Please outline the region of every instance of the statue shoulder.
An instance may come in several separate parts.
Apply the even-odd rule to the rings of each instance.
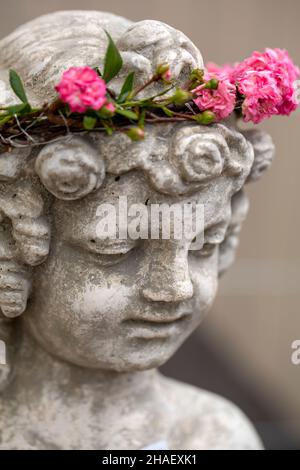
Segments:
[[[181,441],[180,448],[184,449],[215,450],[263,450],[263,445],[253,425],[245,415],[238,407],[228,400],[213,393],[170,379],[162,377],[162,380],[165,391],[168,395],[170,401],[176,409],[176,416],[178,419],[178,425],[174,427],[174,434],[170,441],[178,442]]]

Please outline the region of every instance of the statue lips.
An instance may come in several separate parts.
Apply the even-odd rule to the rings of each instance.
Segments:
[[[187,312],[173,317],[161,315],[158,317],[147,317],[149,316],[137,317],[131,318],[123,321],[123,324],[130,328],[129,337],[133,338],[150,339],[166,339],[171,336],[180,333],[186,325],[192,316],[192,312]]]

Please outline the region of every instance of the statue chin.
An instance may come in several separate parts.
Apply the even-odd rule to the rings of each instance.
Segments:
[[[161,440],[168,449],[208,449],[212,448],[249,449],[261,448],[260,441],[248,420],[233,404],[202,390],[162,377],[155,369],[167,361],[201,322],[213,303],[217,289],[219,276],[233,262],[240,229],[249,208],[243,188],[245,183],[257,179],[272,160],[273,144],[267,136],[239,132],[236,124],[218,124],[207,127],[196,124],[178,123],[146,126],[146,139],[140,142],[132,142],[125,134],[77,136],[47,144],[42,150],[15,149],[9,156],[0,154],[0,341],[4,341],[7,349],[7,363],[0,366],[0,449],[143,449]],[[57,78],[68,65],[99,66],[106,47],[105,27],[114,38],[124,58],[124,74],[134,68],[138,82],[143,82],[163,59],[168,59],[179,83],[184,83],[193,68],[203,68],[202,56],[193,43],[182,33],[159,21],[143,21],[136,23],[108,13],[68,11],[49,14],[24,25],[0,42],[0,85],[8,89],[5,69],[16,68],[25,79],[32,102],[38,105],[52,98]],[[129,207],[141,205],[148,211],[151,205],[175,205],[183,210],[186,205],[200,204],[203,209],[202,243],[198,249],[192,249],[193,237],[177,240],[172,227],[168,238],[102,238],[98,236],[99,206],[107,203],[118,211],[120,198],[125,198]],[[124,77],[118,76],[111,84],[117,91]],[[123,219],[133,222],[127,212],[121,210]],[[76,41],[77,37],[88,38],[85,43]],[[12,99],[7,92],[7,104]]]

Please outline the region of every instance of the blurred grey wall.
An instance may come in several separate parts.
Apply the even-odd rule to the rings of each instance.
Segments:
[[[241,244],[236,264],[221,282],[220,292],[214,308],[203,324],[202,333],[219,354],[227,358],[233,368],[278,409],[284,419],[300,433],[300,366],[291,365],[291,342],[300,338],[300,315],[299,308],[300,292],[299,203],[299,185],[300,163],[299,147],[300,129],[300,111],[290,118],[274,118],[262,126],[272,134],[277,147],[277,156],[272,168],[262,181],[248,188],[251,199],[251,211],[242,233]],[[20,24],[38,15],[62,9],[86,9],[105,10],[137,20],[149,18],[162,20],[185,32],[201,50],[205,60],[212,60],[219,63],[239,61],[256,49],[261,50],[267,46],[286,48],[297,63],[300,64],[300,0],[183,0],[156,0],[148,1],[116,0],[105,1],[99,0],[2,0],[0,12],[0,36],[4,36]]]

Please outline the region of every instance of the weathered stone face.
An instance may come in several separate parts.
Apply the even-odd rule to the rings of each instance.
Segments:
[[[172,125],[146,126],[146,140],[137,143],[118,133],[111,137],[93,134],[89,138],[73,136],[47,145],[40,151],[26,159],[17,179],[2,185],[0,202],[5,230],[2,235],[4,263],[3,288],[13,281],[9,295],[0,296],[3,313],[12,318],[25,312],[24,322],[46,350],[72,363],[88,367],[121,371],[150,368],[164,364],[199,323],[211,305],[216,292],[219,266],[219,248],[227,235],[227,227],[236,222],[231,217],[232,198],[242,187],[251,169],[253,161],[253,148],[242,135],[232,128],[222,125],[207,127],[196,125]],[[153,204],[183,207],[188,204],[200,204],[204,211],[204,239],[197,251],[191,249],[192,238],[179,240],[173,234],[167,239],[134,240],[126,233],[127,240],[107,241],[100,240],[96,230],[101,219],[97,211],[100,205],[107,204],[119,206],[120,198],[126,198],[127,208],[137,203],[150,210]],[[9,274],[11,263],[16,274]],[[121,211],[120,216],[127,217],[127,213]],[[233,253],[232,244],[227,244]]]
[[[212,303],[216,292],[219,267],[219,247],[226,237],[232,214],[232,198],[242,187],[251,169],[253,158],[253,148],[239,132],[222,124],[207,127],[196,125],[172,125],[146,126],[146,139],[138,144],[120,133],[108,138],[93,133],[90,139],[73,136],[45,146],[40,152],[25,159],[18,178],[10,183],[3,183],[0,200],[4,221],[8,219],[3,236],[3,250],[8,264],[15,263],[14,291],[0,301],[4,314],[12,318],[25,312],[24,323],[45,349],[72,363],[88,367],[121,371],[150,368],[161,365],[168,359],[200,322]],[[105,241],[99,239],[97,229],[100,218],[97,212],[100,205],[107,204],[119,205],[120,198],[125,198],[128,207],[140,203],[149,210],[153,204],[183,207],[190,203],[201,205],[204,211],[204,241],[197,251],[189,249],[193,239],[176,240],[173,235],[168,239],[127,240]],[[8,266],[3,286],[9,282]]]
[[[208,187],[189,196],[174,197],[161,194],[154,190],[141,171],[133,171],[122,175],[116,182],[114,177],[108,177],[103,188],[78,201],[56,201],[52,207],[53,229],[50,253],[46,262],[35,269],[32,297],[23,320],[46,349],[63,358],[80,365],[107,369],[124,370],[141,369],[160,365],[166,361],[200,322],[212,303],[216,292],[218,272],[218,248],[225,236],[227,226],[230,220],[231,184],[220,179],[215,184],[214,192]],[[203,249],[189,251],[191,240],[154,240],[101,240],[97,238],[97,225],[100,219],[97,215],[99,204],[109,203],[118,206],[120,196],[127,197],[128,204],[171,204],[175,202],[181,205],[194,202],[204,205],[205,236]]]

